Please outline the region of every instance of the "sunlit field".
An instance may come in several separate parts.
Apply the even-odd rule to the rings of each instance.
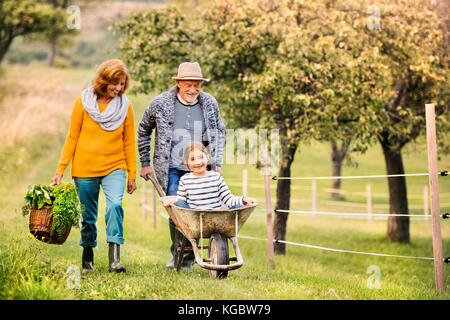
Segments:
[[[258,200],[259,205],[240,232],[239,244],[245,261],[243,268],[230,272],[226,279],[219,280],[210,278],[207,270],[195,265],[192,271],[182,270],[178,272],[164,268],[170,257],[169,249],[170,241],[166,212],[158,203],[156,230],[153,225],[152,211],[148,211],[144,221],[142,210],[142,180],[138,179],[138,190],[132,195],[125,194],[125,239],[121,260],[127,269],[127,274],[112,274],[108,272],[104,217],[105,203],[102,195],[98,220],[99,244],[95,251],[96,270],[77,277],[76,270],[81,267],[81,248],[78,244],[80,236],[79,229],[73,229],[67,241],[59,246],[42,243],[28,236],[28,219],[21,215],[21,207],[28,184],[48,184],[54,173],[68,126],[68,120],[72,104],[82,88],[89,83],[93,70],[50,70],[40,64],[26,67],[14,66],[6,70],[2,84],[2,90],[10,91],[2,98],[1,109],[11,103],[29,102],[34,117],[21,117],[21,107],[14,113],[2,114],[0,121],[7,126],[14,122],[24,128],[24,132],[11,125],[9,130],[2,129],[2,157],[8,156],[15,161],[2,161],[1,181],[0,244],[0,294],[2,299],[449,299],[448,292],[440,295],[435,293],[433,260],[427,260],[336,252],[287,244],[286,256],[275,255],[275,269],[268,268],[266,222],[263,176],[254,165],[224,165],[223,174],[234,194],[242,194],[242,169],[248,169],[248,194]],[[411,242],[407,244],[390,243],[386,238],[387,219],[375,216],[370,221],[366,216],[356,217],[301,214],[291,213],[288,220],[287,240],[293,243],[370,253],[418,257],[433,257],[431,220],[411,219]],[[317,212],[366,213],[367,209],[365,192],[367,184],[371,184],[374,214],[388,213],[387,181],[383,178],[344,180],[342,186],[342,200],[332,200],[329,189],[332,184],[326,180],[317,182]],[[313,143],[301,147],[296,156],[292,176],[331,176],[330,147],[325,144]],[[386,173],[380,147],[374,145],[365,155],[352,155],[355,165],[344,167],[342,175],[372,175]],[[404,155],[406,173],[427,173],[426,145],[421,143],[410,147]],[[292,181],[291,210],[311,211],[311,181]],[[407,182],[411,214],[423,215],[423,188],[428,182],[427,177],[408,177]],[[139,122],[151,96],[130,96],[135,112],[136,124]],[[443,176],[439,181],[442,212],[449,209],[450,180]],[[444,254],[450,243],[450,227],[447,220],[441,220]],[[440,157],[439,170],[449,170],[450,157]],[[273,206],[275,202],[276,181],[271,180]],[[38,80],[43,72],[51,74],[48,82]],[[147,184],[148,205],[152,200],[151,185]],[[445,282],[448,287],[450,274],[445,264]],[[63,181],[71,182],[69,168]],[[28,78],[18,78],[17,73],[28,73]],[[10,93],[11,85],[16,88],[16,94]],[[244,238],[253,237],[261,240]]]

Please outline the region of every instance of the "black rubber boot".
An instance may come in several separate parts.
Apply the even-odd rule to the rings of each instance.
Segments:
[[[95,270],[94,265],[94,259],[93,248],[91,247],[83,247],[82,260],[82,269],[85,270]]]
[[[195,258],[194,252],[192,250],[188,250],[187,252],[186,250],[183,256],[182,268],[186,269],[191,270],[193,266]]]
[[[166,268],[170,268],[170,269],[174,268],[174,249],[175,247],[174,242],[175,234],[176,230],[175,225],[170,219],[169,223],[169,227],[170,235],[172,243],[171,244],[170,251],[172,255],[171,260],[168,261],[166,265]]]
[[[171,258],[166,265],[166,268],[175,268],[174,264],[175,260],[174,257],[175,243],[174,245],[175,239],[175,233],[178,233],[179,245],[181,245],[181,240],[183,236],[176,228],[174,223],[171,221],[169,221],[169,225],[170,235],[172,243],[170,249],[172,256]],[[191,270],[194,263],[195,256],[193,251],[191,250],[185,250],[183,257],[182,268]]]
[[[109,272],[115,271],[116,273],[125,272],[127,272],[126,271],[125,267],[121,266],[120,263],[120,245],[115,243],[109,243]]]

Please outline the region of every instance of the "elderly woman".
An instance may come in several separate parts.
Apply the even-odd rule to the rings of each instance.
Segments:
[[[62,152],[55,176],[51,179],[51,185],[55,185],[61,182],[65,169],[72,159],[71,175],[74,179],[80,201],[84,207],[81,225],[81,237],[80,244],[83,248],[82,261],[83,270],[94,270],[94,258],[93,249],[97,244],[97,231],[96,224],[98,213],[98,199],[101,186],[106,198],[106,240],[109,244],[109,271],[124,272],[125,268],[120,265],[120,245],[124,243],[123,230],[124,211],[122,205],[122,201],[128,172],[127,193],[132,194],[136,188],[135,180],[136,176],[134,120],[133,109],[125,94],[130,82],[130,76],[124,64],[119,60],[110,60],[103,63],[98,69],[91,86],[83,91],[74,104],[70,120],[70,128]]]

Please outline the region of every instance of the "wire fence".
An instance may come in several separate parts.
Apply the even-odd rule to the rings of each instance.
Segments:
[[[403,214],[387,213],[372,213],[369,207],[369,213],[353,212],[341,212],[319,211],[315,209],[310,211],[299,210],[274,209],[274,213],[290,213],[313,216],[319,215],[328,216],[359,218],[363,217],[368,219],[375,218],[404,217],[415,219],[428,219],[432,217],[428,212],[428,208],[425,204],[425,214],[411,214],[407,213]],[[411,259],[432,261],[436,261],[436,257],[409,256],[392,254],[368,252],[333,248],[283,240],[279,239],[273,239],[273,243],[278,243],[333,252],[356,254],[363,255]],[[429,176],[429,173],[418,173],[414,174],[382,175],[356,176],[324,177],[272,177],[273,180],[281,179],[306,180],[345,179],[351,179],[374,178],[424,176]],[[241,239],[264,241],[270,241],[266,238],[261,238],[252,236],[238,235],[236,229],[236,235]],[[441,219],[447,219],[450,217],[449,213],[440,214]],[[439,176],[447,176],[449,171],[443,171],[438,173]],[[260,184],[251,184],[249,185],[245,182],[246,187],[260,187]],[[159,214],[166,219],[169,219],[169,216],[160,211]],[[450,261],[450,257],[441,259],[448,264]],[[143,203],[144,210],[150,210],[150,207]],[[425,197],[428,197],[428,193],[425,191]],[[310,189],[314,191],[315,185]],[[358,193],[358,195],[364,195],[363,193]],[[366,191],[365,196],[369,196]],[[316,206],[312,198],[313,205]],[[368,197],[371,206],[371,201]],[[152,210],[155,210],[154,205]]]
[[[350,179],[368,179],[373,178],[400,177],[423,176],[428,176],[431,174],[427,173],[414,173],[412,174],[394,174],[388,175],[384,174],[378,175],[372,175],[350,176],[333,176],[311,177],[283,177],[273,176],[272,179],[275,180],[281,180],[285,179],[290,180],[327,180]],[[442,172],[438,172],[438,176],[446,176],[448,175],[448,171],[440,171]]]
[[[290,245],[316,249],[333,252],[350,253],[364,255],[402,258],[424,260],[434,260],[434,258],[432,257],[409,256],[389,254],[368,252],[364,252],[351,250],[339,249],[320,246],[313,245],[282,240],[274,239],[273,242],[276,243],[282,243]],[[238,235],[238,238],[250,240],[265,241],[269,239],[265,238],[256,237],[252,236]],[[160,211],[159,214],[164,218],[168,220],[170,216]],[[450,257],[442,259],[445,263],[449,263]]]
[[[353,212],[329,212],[317,210],[317,180],[365,179],[428,176],[430,191],[431,216],[428,212],[428,188],[424,186],[424,213],[421,218],[432,218],[433,257],[409,256],[381,253],[365,252],[352,250],[332,248],[283,240],[283,239],[273,239],[272,221],[271,192],[268,150],[263,150],[264,176],[264,185],[267,220],[267,239],[248,236],[238,235],[237,218],[236,212],[236,237],[243,239],[268,241],[268,258],[270,267],[274,267],[274,244],[285,244],[322,250],[343,253],[388,257],[434,261],[434,266],[436,285],[436,291],[441,292],[445,291],[443,268],[443,262],[450,263],[450,257],[443,258],[441,227],[439,218],[449,219],[449,212],[439,215],[440,207],[438,184],[438,176],[448,176],[448,171],[438,171],[436,137],[435,112],[433,104],[425,104],[426,118],[428,162],[428,173],[366,175],[354,176],[327,176],[305,177],[283,177],[273,176],[271,180],[308,180],[312,181],[311,189],[312,193],[311,203],[312,211],[301,210],[275,209],[276,214],[288,213],[352,217],[366,217],[370,219],[375,216],[389,218],[396,217],[413,218],[417,216],[407,212],[403,213],[375,214],[372,211],[372,193],[370,184],[366,186],[367,213]],[[247,177],[247,170],[244,171],[242,184],[243,195],[247,195],[248,182]],[[145,185],[144,183],[143,202],[143,215],[146,216],[147,207],[146,202]],[[156,222],[156,200],[154,195],[153,215]],[[260,184],[251,184],[250,187],[260,187]],[[291,186],[291,189],[298,188],[304,189],[305,187]],[[160,186],[152,179],[155,188]],[[163,217],[168,219],[168,216],[160,212]],[[364,193],[359,193],[358,196],[364,196]],[[200,229],[202,222],[200,218]]]
[[[411,259],[430,260],[435,260],[431,257],[424,257],[408,256],[389,254],[375,253],[369,252],[365,252],[349,250],[338,249],[319,246],[294,242],[282,240],[276,240],[276,239],[272,241],[275,243],[281,243],[298,246],[303,247],[318,249],[328,251],[345,253],[349,253],[365,255],[380,256],[388,257],[407,258]],[[268,241],[268,239],[248,236],[239,235],[238,237],[244,239],[257,240],[264,241]]]

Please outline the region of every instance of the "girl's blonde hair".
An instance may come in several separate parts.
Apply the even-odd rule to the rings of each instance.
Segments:
[[[125,84],[119,95],[124,94],[129,87],[130,77],[129,73],[126,67],[122,61],[118,59],[113,59],[105,62],[100,65],[92,82],[92,86],[95,94],[98,96],[106,96],[107,93],[106,90],[108,84],[115,84],[119,83],[124,78]]]
[[[198,150],[202,152],[206,155],[207,159],[207,164],[210,164],[211,156],[209,151],[202,143],[198,142],[190,142],[185,148],[184,152],[183,161],[186,166],[189,160],[190,153],[194,150]]]

